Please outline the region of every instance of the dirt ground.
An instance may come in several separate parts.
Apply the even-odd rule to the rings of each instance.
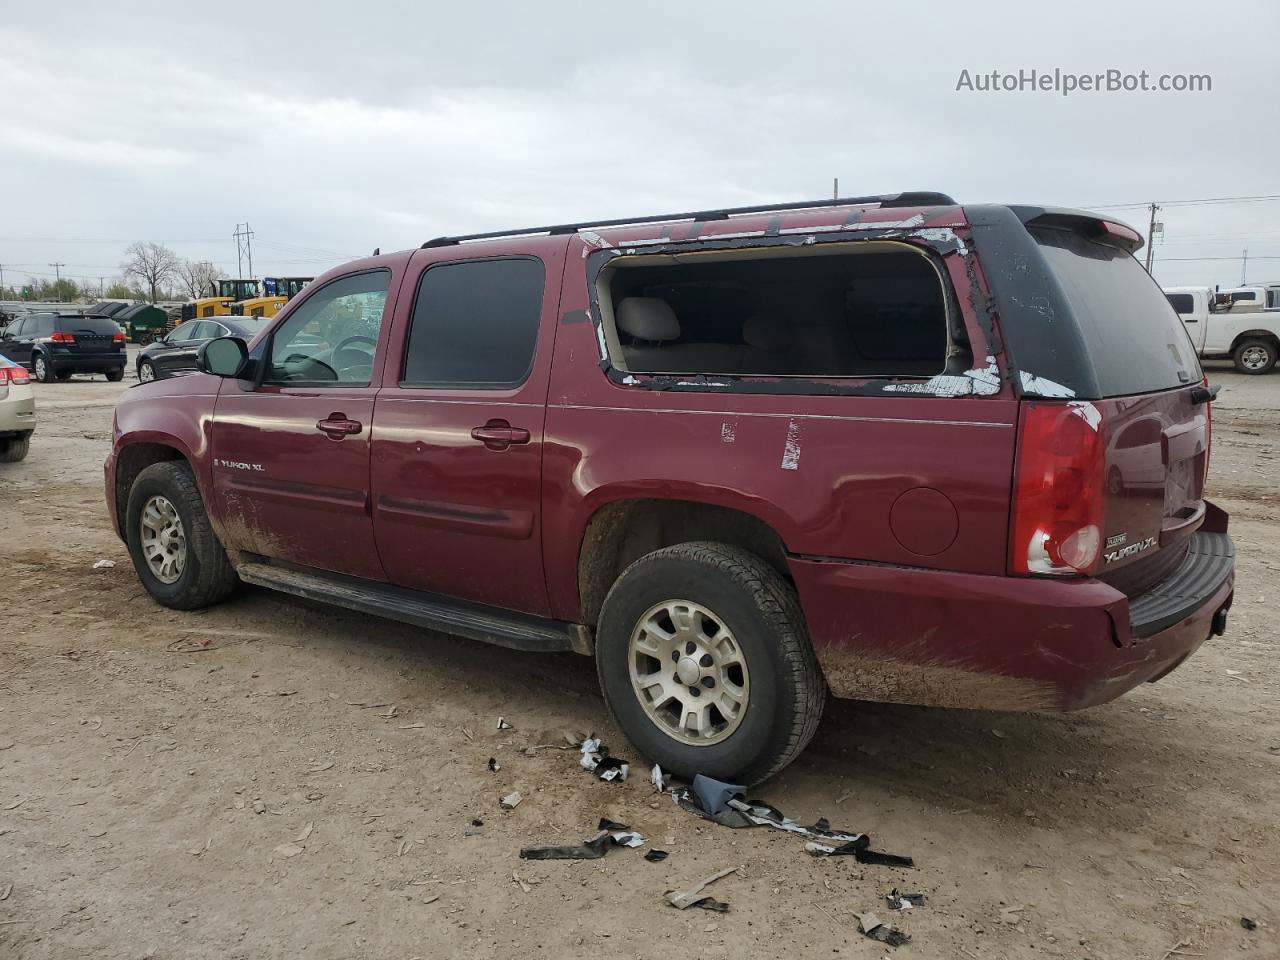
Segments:
[[[602,784],[580,769],[563,733],[597,731],[620,755],[639,759],[608,720],[589,659],[518,654],[244,588],[228,603],[201,613],[168,612],[147,599],[106,519],[100,480],[117,386],[99,378],[38,387],[39,428],[26,462],[0,468],[0,958],[317,958],[746,957],[1089,958],[1280,957],[1280,698],[1272,608],[1280,597],[1280,374],[1249,379],[1216,365],[1210,377],[1224,386],[1215,410],[1211,495],[1230,512],[1240,561],[1231,628],[1170,677],[1109,705],[1072,715],[1016,715],[834,702],[805,756],[755,794],[794,817],[870,833],[877,848],[915,857],[914,871],[806,856],[798,839],[764,830],[733,831],[702,822],[655,795],[642,770],[622,784]],[[633,826],[671,856],[658,864],[622,848],[597,861],[521,862],[520,846],[579,842],[603,815]],[[674,911],[661,895],[730,865],[741,869],[710,888],[731,912]],[[913,940],[895,951],[858,934],[856,912],[891,917]],[[889,915],[882,899],[893,888],[927,894],[924,906]],[[497,800],[515,789],[525,799],[508,813]]]

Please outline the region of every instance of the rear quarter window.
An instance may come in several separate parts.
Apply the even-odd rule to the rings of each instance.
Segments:
[[[1060,286],[1081,336],[1102,397],[1156,392],[1198,382],[1202,376],[1198,361],[1186,330],[1158,285],[1129,252],[1064,229],[1038,228],[1031,231],[1046,262]]]

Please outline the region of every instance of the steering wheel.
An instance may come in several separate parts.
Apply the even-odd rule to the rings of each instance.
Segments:
[[[331,350],[330,357],[335,367],[341,370],[348,370],[358,367],[372,367],[373,353],[376,349],[377,341],[373,338],[362,335],[351,335],[342,340]],[[346,358],[341,355],[348,345],[358,342],[366,343],[372,348],[368,354],[357,350],[351,350]]]

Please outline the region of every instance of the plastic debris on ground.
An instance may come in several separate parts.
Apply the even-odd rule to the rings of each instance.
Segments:
[[[513,725],[507,721],[505,717],[500,716],[497,720],[496,730],[509,730],[514,729]]]
[[[566,846],[550,847],[522,848],[519,852],[520,859],[535,860],[569,859],[567,860],[601,859],[613,846],[638,847],[646,842],[645,838],[626,825],[603,818],[599,822],[597,833],[580,844]]]
[[[521,802],[522,798],[521,794],[517,790],[500,799],[499,803],[502,808],[509,810],[513,809]]]
[[[644,856],[644,860],[651,862],[660,862],[664,860],[669,856],[669,852],[655,848],[648,851]]]
[[[99,569],[112,568],[116,565],[114,560],[107,559],[98,559],[92,566],[93,569]]]
[[[1240,924],[1242,928],[1249,931],[1253,931],[1257,929],[1257,922],[1251,918],[1242,916],[1240,919]]]
[[[907,910],[922,905],[925,899],[925,895],[921,893],[901,893],[895,888],[885,897],[888,910]]]
[[[491,772],[498,772],[501,768],[500,766],[494,757],[489,757],[487,765],[487,769]]]
[[[715,900],[703,891],[709,885],[725,877],[738,871],[738,867],[730,867],[717,872],[705,878],[687,889],[667,891],[664,895],[665,902],[677,909],[683,910],[692,907],[702,907],[705,900],[710,904],[703,908],[713,910],[717,912],[728,912],[728,904]]]
[[[895,928],[885,925],[875,914],[867,913],[858,915],[859,928],[865,937],[896,947],[905,944],[911,939],[909,935]]]
[[[825,817],[807,827],[787,817],[770,805],[745,801],[745,787],[726,783],[697,774],[689,788],[671,791],[675,802],[684,809],[712,822],[735,829],[762,826],[811,838],[804,848],[814,856],[854,856],[860,863],[904,867],[914,867],[913,858],[882,853],[870,849],[869,835],[833,830]]]
[[[665,777],[660,765],[654,763],[650,776],[650,781],[659,792],[665,792]]]
[[[596,774],[599,779],[607,782],[614,781],[621,782],[626,780],[629,770],[629,763],[609,754],[607,749],[598,738],[586,737],[580,745],[580,765],[585,769]]]

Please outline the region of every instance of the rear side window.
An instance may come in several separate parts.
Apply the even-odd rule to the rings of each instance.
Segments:
[[[523,383],[531,367],[536,343],[545,278],[541,261],[529,257],[442,264],[427,269],[421,279],[414,304],[403,378],[403,385],[434,386],[509,387]]]
[[[1190,294],[1182,293],[1166,294],[1166,296],[1170,304],[1178,314],[1190,314],[1194,312],[1194,297]]]
[[[1157,284],[1130,253],[1068,230],[1043,228],[1031,230],[1046,261],[1060,285],[1079,328],[1102,397],[1154,392],[1198,382],[1202,374],[1187,332]]]
[[[64,317],[57,320],[57,329],[66,332],[80,332],[112,336],[120,330],[113,320],[103,317]]]

